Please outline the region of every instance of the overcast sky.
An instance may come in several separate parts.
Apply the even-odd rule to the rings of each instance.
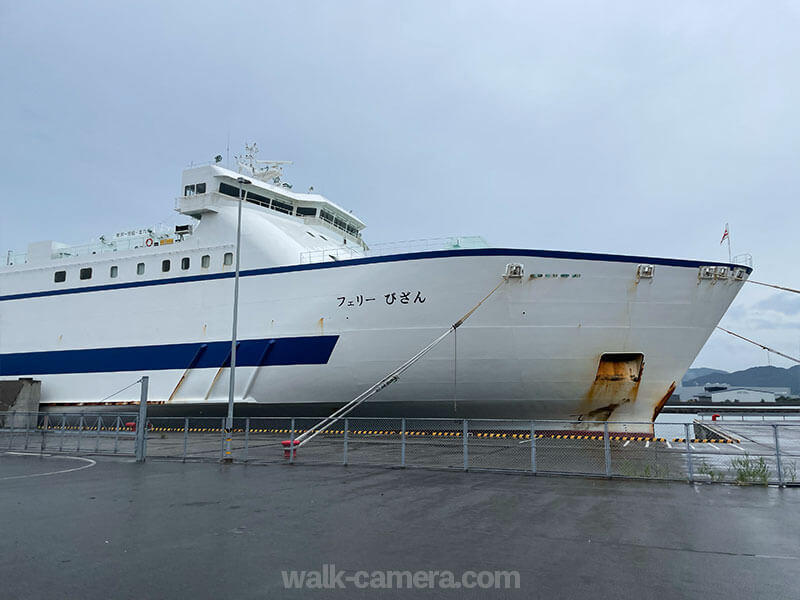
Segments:
[[[734,254],[751,253],[757,279],[800,288],[798,217],[800,213],[800,1],[704,2],[395,2],[49,2],[0,0],[0,163],[2,170],[0,249],[24,249],[28,242],[45,238],[80,244],[105,233],[170,221],[183,167],[225,153],[229,136],[232,156],[248,141],[258,141],[262,158],[294,160],[286,178],[302,190],[310,185],[366,221],[365,240],[375,242],[454,235],[483,235],[492,245],[724,260],[728,249],[719,243],[725,223],[730,222]],[[747,285],[721,324],[797,357],[800,352],[800,296]],[[718,331],[694,364],[731,370],[767,363],[767,353]],[[771,365],[794,364],[772,357]]]

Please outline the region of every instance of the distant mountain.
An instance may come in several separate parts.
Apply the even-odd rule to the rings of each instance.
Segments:
[[[698,369],[690,369],[684,381],[684,386],[703,385],[710,383],[725,383],[737,387],[789,387],[792,394],[800,395],[800,364],[790,368],[783,368],[771,366],[754,367],[745,370],[728,373],[721,371],[712,372],[689,380],[687,376]]]
[[[728,375],[728,372],[723,370],[708,368],[690,368],[684,376],[682,381],[683,385],[689,385],[688,382],[700,377],[713,374],[715,373]]]

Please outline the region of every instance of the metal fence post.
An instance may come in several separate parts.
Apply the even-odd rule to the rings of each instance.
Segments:
[[[343,449],[343,465],[347,467],[348,461],[348,447],[349,433],[348,435],[349,429],[349,419],[345,417],[344,422],[344,426]]]
[[[290,444],[289,460],[290,464],[294,462],[294,458],[295,452],[294,453],[295,425],[295,419],[294,416],[291,420]]]
[[[30,422],[29,424],[30,419],[28,413],[22,413],[27,416],[24,417],[25,421],[25,431],[24,450],[28,450],[29,439],[30,429]]]
[[[692,448],[690,442],[691,438],[689,434],[689,424],[685,422],[685,437],[686,443],[687,459],[688,481],[693,484],[694,480],[693,467],[692,454]]]
[[[49,426],[49,415],[45,413],[44,417],[41,437],[41,441],[40,454],[44,453],[46,446],[46,436],[47,430]]]
[[[784,486],[784,482],[782,468],[779,443],[778,426],[775,424],[773,424],[774,439],[778,480],[780,486]]]
[[[62,414],[61,429],[61,431],[59,443],[59,452],[63,450],[63,445],[65,433],[66,423],[66,414]]]
[[[468,434],[469,432],[467,419],[464,419],[462,428],[463,442],[463,470],[467,471],[469,466],[468,447]]]
[[[611,464],[610,441],[609,436],[608,426],[608,422],[604,422],[604,443],[605,465],[605,469],[606,477],[610,478],[612,477]]]
[[[530,425],[530,447],[531,469],[532,473],[536,474],[536,456],[535,437],[536,435],[535,422],[532,421]]]
[[[120,416],[116,416],[115,423],[114,447],[114,454],[118,454],[119,444],[119,439],[120,423],[121,419]]]
[[[185,462],[188,450],[188,440],[189,418],[184,416],[184,429],[183,450],[182,461]]]
[[[406,419],[404,416],[401,421],[401,467],[405,468],[406,458]]]
[[[146,458],[147,404],[148,396],[149,380],[149,376],[143,376],[140,381],[141,388],[138,419],[136,428],[135,459],[137,463],[145,462]]]
[[[244,450],[243,461],[247,462],[248,458],[249,446],[250,419],[250,418],[246,416],[245,425]]]
[[[102,425],[102,416],[98,414],[97,423],[97,432],[96,437],[95,452],[99,451],[100,442],[100,438]]]
[[[232,454],[230,454],[232,445],[232,424],[230,428],[230,434],[227,430],[225,417],[221,421],[220,432],[221,430],[220,458],[221,462],[225,460],[232,463]],[[231,439],[231,444],[226,443],[229,436]],[[225,452],[227,451],[229,455],[226,460]]]
[[[79,452],[81,448],[81,444],[82,434],[84,426],[84,416],[82,412],[80,415],[79,421],[77,441],[76,447],[76,451]]]
[[[16,413],[12,411],[11,416],[11,427],[9,439],[9,444],[8,448],[10,451],[13,447],[13,442],[15,427],[16,417]]]

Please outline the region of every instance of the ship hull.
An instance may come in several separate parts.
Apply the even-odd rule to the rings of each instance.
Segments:
[[[699,263],[677,260],[524,250],[483,249],[421,253],[244,271],[241,278],[235,399],[238,414],[324,414],[328,409],[351,400],[448,329],[502,281],[500,287],[452,334],[364,407],[362,414],[563,420],[584,421],[573,428],[594,429],[603,421],[642,423],[617,427],[627,431],[652,431],[652,421],[714,329],[741,286],[743,281],[698,278]],[[146,374],[150,379],[150,399],[165,413],[218,413],[227,400],[233,280],[228,272],[221,276],[178,278],[144,284],[77,288],[54,294],[0,290],[0,377],[33,377],[41,380],[43,406],[109,406],[137,401],[137,386],[114,394]],[[601,363],[609,356],[633,357],[639,371],[630,377],[603,377]],[[523,277],[502,279],[509,263],[523,264]],[[640,278],[639,264],[655,265],[653,277]]]

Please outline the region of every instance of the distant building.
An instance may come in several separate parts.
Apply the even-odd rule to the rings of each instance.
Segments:
[[[792,394],[790,388],[786,387],[732,387],[725,383],[710,383],[703,386],[682,386],[676,389],[676,395],[684,402],[693,402],[701,404],[720,403],[746,403],[775,402],[778,397],[788,397]]]
[[[750,403],[767,402],[774,403],[780,394],[762,389],[738,388],[730,388],[728,389],[711,392],[710,399],[712,403]]]

